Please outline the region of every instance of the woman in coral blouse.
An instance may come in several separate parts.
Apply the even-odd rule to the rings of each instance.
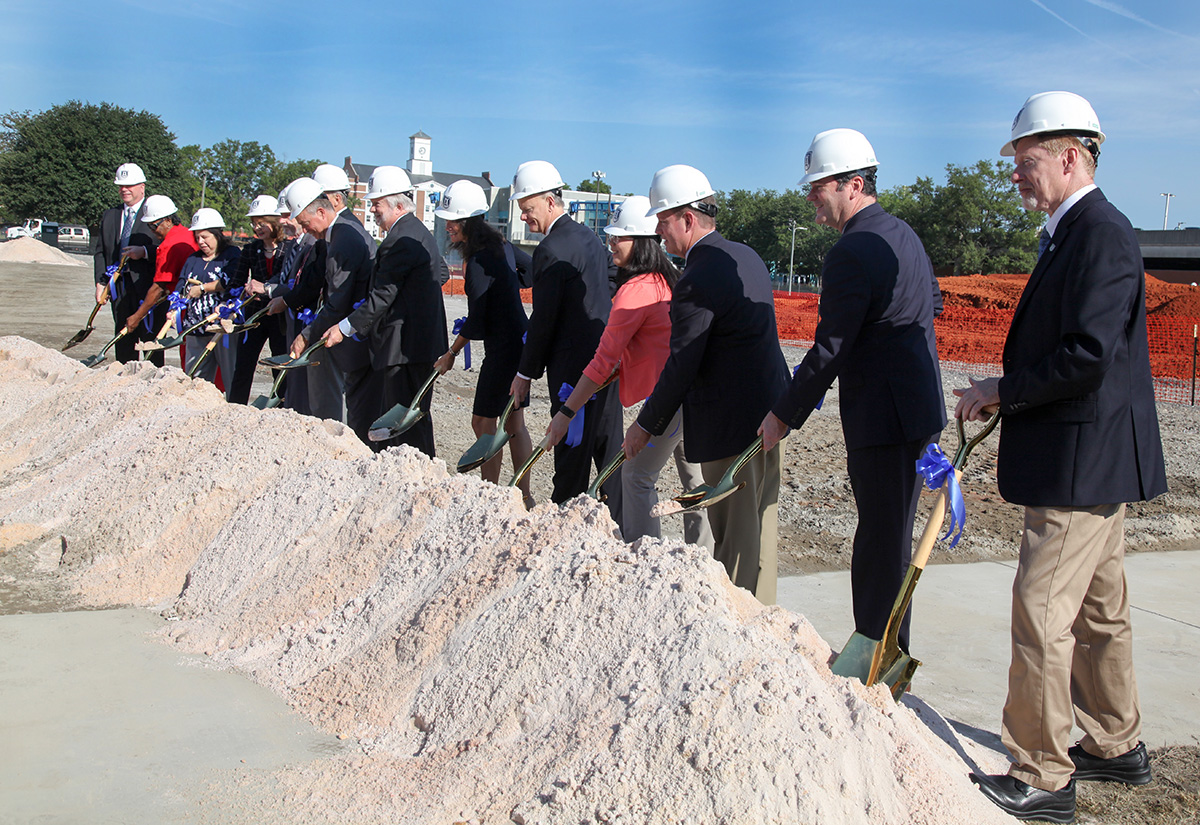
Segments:
[[[594,356],[559,412],[553,417],[547,431],[550,447],[562,441],[573,418],[619,364],[619,394],[623,407],[630,407],[644,400],[653,389],[669,355],[671,326],[669,311],[672,288],[680,275],[663,250],[656,232],[657,218],[645,216],[651,207],[647,197],[634,196],[617,205],[605,230],[614,261],[619,270],[618,285],[607,325]],[[655,485],[664,463],[674,454],[682,485],[688,490],[703,483],[699,466],[684,459],[681,411],[677,411],[666,431],[621,468],[623,500],[622,534],[629,543],[643,536],[660,537],[660,520],[649,513],[657,500]],[[712,548],[713,540],[704,511],[684,515],[684,540]]]

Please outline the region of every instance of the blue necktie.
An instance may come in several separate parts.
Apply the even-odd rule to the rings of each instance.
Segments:
[[[1038,248],[1038,259],[1040,259],[1051,243],[1051,236],[1044,227],[1039,235]]]
[[[124,216],[120,238],[119,249],[123,249],[128,245],[133,223],[133,210],[127,207],[124,210]]]

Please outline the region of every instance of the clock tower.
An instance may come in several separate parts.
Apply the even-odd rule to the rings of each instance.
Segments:
[[[412,174],[426,176],[432,176],[433,170],[431,158],[431,137],[422,131],[418,132],[410,136],[410,157],[408,163],[408,171]]]

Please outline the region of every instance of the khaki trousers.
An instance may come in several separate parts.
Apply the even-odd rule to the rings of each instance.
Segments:
[[[782,441],[768,453],[760,453],[750,460],[735,478],[735,482],[745,482],[746,486],[708,509],[709,524],[714,538],[714,558],[722,563],[734,584],[750,591],[763,604],[770,605],[776,602],[776,584],[778,529],[777,518],[778,498],[781,481],[781,458],[786,441]],[[716,484],[737,456],[699,464],[705,483]]]
[[[1065,787],[1074,769],[1068,754],[1073,719],[1086,734],[1080,743],[1090,753],[1107,759],[1135,748],[1142,728],[1132,660],[1132,628],[1123,564],[1124,550],[1123,521],[1125,504],[1069,509],[1027,507],[1018,568],[1013,586],[1012,647],[1008,696],[1003,713],[1002,740],[1015,761],[1008,773],[1032,786],[1051,791]]]

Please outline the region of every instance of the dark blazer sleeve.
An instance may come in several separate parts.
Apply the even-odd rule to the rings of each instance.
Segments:
[[[296,275],[294,284],[290,287],[286,284],[281,285],[275,292],[273,297],[281,297],[287,306],[294,311],[316,307],[319,301],[326,266],[327,244],[324,239],[318,239],[302,263],[296,263],[301,269]],[[301,258],[306,254],[302,251]]]
[[[314,341],[323,335],[326,330],[351,314],[358,295],[362,290],[364,274],[369,268],[370,256],[368,247],[349,225],[335,224],[326,250],[324,300],[312,324],[303,331],[307,340]]]
[[[94,279],[96,284],[107,283],[106,269],[110,261],[116,260],[113,251],[115,231],[114,227],[115,215],[119,214],[120,210],[108,209],[102,213],[99,230],[100,236],[98,240],[94,257]]]
[[[1078,397],[1097,390],[1113,361],[1115,352],[1125,335],[1127,319],[1131,316],[1140,285],[1130,274],[1142,271],[1139,249],[1118,232],[1092,231],[1085,243],[1072,248],[1077,263],[1065,269],[1062,296],[1052,308],[1060,331],[1058,346],[1039,360],[1005,374],[999,383],[1002,412],[1007,414],[1058,401]]]
[[[527,289],[532,287],[532,273],[533,261],[532,256],[510,244],[506,244],[506,255],[510,265],[518,275],[518,283],[520,288]]]
[[[393,237],[376,251],[375,267],[365,304],[347,315],[347,320],[357,334],[368,334],[394,304],[401,289],[405,277],[424,261],[424,265],[428,266],[428,255],[420,243],[411,238]]]
[[[836,378],[847,355],[853,347],[869,310],[871,298],[870,282],[862,273],[862,265],[847,243],[830,249],[822,274],[823,287],[820,302],[820,317],[814,336],[814,344],[800,364],[785,393],[773,406],[773,413],[793,429],[801,427]]]
[[[486,322],[489,312],[488,297],[495,283],[495,278],[490,270],[481,263],[478,253],[468,261],[464,274],[468,311],[467,318],[459,333],[466,339],[477,340],[484,338]]]
[[[533,256],[533,306],[518,372],[532,379],[541,378],[549,359],[551,343],[560,310],[565,284],[568,279],[579,277],[579,273],[566,261],[559,258],[552,250],[547,238],[537,247]]]
[[[670,308],[671,324],[670,353],[653,391],[636,419],[639,426],[654,435],[660,435],[681,405],[701,366],[705,353],[714,315],[703,295],[702,277],[683,278],[676,284]]]

